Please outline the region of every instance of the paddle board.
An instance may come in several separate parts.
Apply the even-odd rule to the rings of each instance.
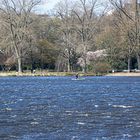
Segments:
[[[85,80],[85,78],[74,78],[71,80]]]

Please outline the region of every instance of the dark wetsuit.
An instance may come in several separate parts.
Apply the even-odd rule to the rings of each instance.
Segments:
[[[80,78],[79,77],[79,74],[76,74],[76,79]]]

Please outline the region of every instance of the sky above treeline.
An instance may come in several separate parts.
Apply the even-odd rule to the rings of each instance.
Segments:
[[[50,11],[53,10],[53,9],[56,5],[58,2],[63,1],[65,0],[44,0],[43,4],[40,5],[38,9],[38,12],[42,14],[47,14],[49,10]],[[100,3],[107,3],[108,0],[97,0],[99,4]],[[76,0],[71,0],[74,1],[78,1]],[[70,0],[68,0],[68,1],[69,1]]]

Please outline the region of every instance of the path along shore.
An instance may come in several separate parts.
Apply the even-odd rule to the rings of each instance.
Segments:
[[[9,72],[0,72],[0,76],[71,76],[75,75],[75,72],[69,72],[71,73],[65,72],[45,72],[47,71],[43,72],[38,72],[34,73],[28,72],[20,73],[13,71]],[[117,72],[113,73],[109,73],[103,76],[140,76],[140,71],[139,73],[133,72]],[[86,74],[82,73],[79,75],[84,76],[95,76],[95,74],[93,73]]]
[[[114,73],[110,73],[105,76],[140,76],[140,73],[132,72],[116,72]]]

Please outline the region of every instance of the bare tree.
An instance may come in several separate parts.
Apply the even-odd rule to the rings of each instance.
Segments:
[[[134,51],[137,57],[138,69],[140,69],[140,36],[140,3],[138,0],[129,0],[131,1],[125,0],[120,0],[114,1],[116,0],[110,0],[111,3],[115,8],[117,14],[116,16],[118,21],[117,21],[119,29],[121,26],[122,33],[124,34],[128,41],[127,47],[128,53],[128,70],[130,70],[130,65],[131,57]]]
[[[38,5],[41,1],[42,0],[1,0],[0,5],[0,10],[2,14],[2,18],[5,23],[6,27],[9,32],[9,36],[10,36],[13,48],[13,50],[14,50],[18,65],[18,72],[22,72],[22,57],[23,49],[27,44],[25,43],[28,35],[29,26],[32,22],[31,14],[34,7]]]
[[[72,61],[71,62],[72,58],[72,56],[73,58],[76,50],[76,42],[75,37],[76,33],[74,28],[73,27],[73,16],[72,12],[73,4],[71,1],[65,0],[65,1],[58,3],[57,12],[58,17],[61,19],[61,20],[59,28],[60,34],[61,34],[60,39],[61,43],[60,44],[62,47],[60,56],[61,55],[63,55],[59,58],[64,58],[63,63],[65,63],[64,67],[65,66],[66,66],[65,70],[69,72],[70,71],[72,70],[72,65],[71,67]]]
[[[92,47],[95,45],[95,36],[98,32],[98,25],[101,19],[104,14],[104,9],[102,13],[100,13],[100,16],[97,16],[96,13],[97,7],[99,7],[97,0],[89,0],[91,1],[83,0],[79,0],[79,3],[77,3],[77,7],[73,8],[73,13],[75,16],[75,24],[74,22],[75,29],[78,35],[79,45],[80,46],[81,46],[82,53],[82,57],[84,61],[84,65],[83,70],[85,73],[87,70],[87,51]]]

